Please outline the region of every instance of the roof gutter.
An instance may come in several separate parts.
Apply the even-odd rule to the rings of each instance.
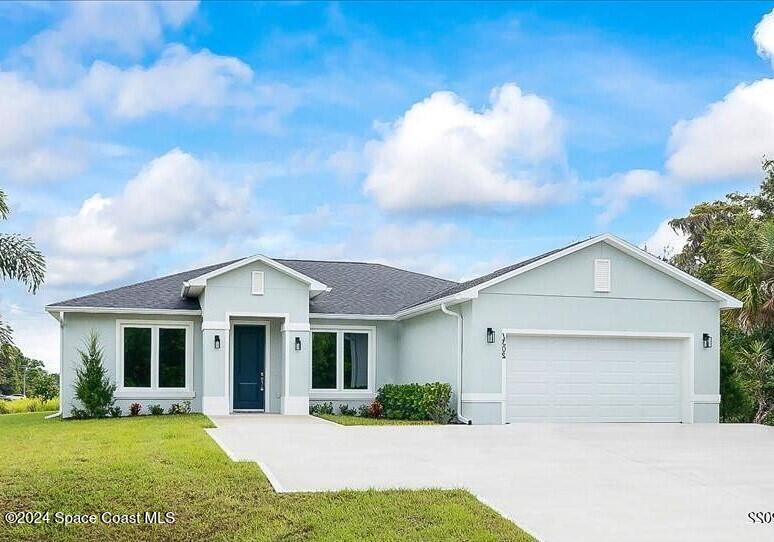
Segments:
[[[462,411],[462,380],[463,358],[463,318],[461,313],[454,312],[449,310],[444,302],[439,306],[442,312],[457,319],[457,345],[458,349],[457,356],[457,388],[456,399],[457,407],[456,411],[458,420],[466,424],[471,424],[472,421],[462,416],[461,409]]]

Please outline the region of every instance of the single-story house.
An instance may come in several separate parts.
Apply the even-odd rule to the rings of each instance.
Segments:
[[[306,415],[312,402],[329,401],[354,406],[372,400],[382,384],[443,381],[453,385],[453,405],[464,422],[491,424],[534,421],[603,422],[717,422],[719,402],[719,311],[741,307],[736,299],[611,234],[603,234],[460,283],[373,263],[279,259],[256,255],[52,304],[45,308],[61,325],[62,409],[66,417],[73,405],[73,382],[84,338],[93,330],[99,333],[107,369],[117,385],[117,404],[126,411],[131,403],[168,405],[190,399],[194,410],[219,416],[245,411]]]

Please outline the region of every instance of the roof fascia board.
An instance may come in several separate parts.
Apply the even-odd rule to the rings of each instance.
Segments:
[[[400,311],[395,314],[395,320],[402,320],[430,312],[439,309],[441,304],[449,306],[455,305],[478,297],[478,293],[471,293],[471,289],[431,301],[406,309]]]
[[[309,312],[309,319],[327,319],[350,320],[373,320],[392,321],[397,320],[396,315],[387,315],[381,314],[377,315],[359,314],[345,314],[323,313],[315,313]]]
[[[315,293],[319,293],[330,290],[326,285],[312,278],[261,254],[258,254],[238,261],[189,280],[184,283],[184,291],[187,292],[193,287],[206,287],[207,280],[258,261],[263,263],[281,272],[309,285],[310,291]]]
[[[173,309],[132,308],[104,307],[86,307],[60,306],[53,305],[45,307],[46,312],[51,314],[60,312],[69,313],[93,313],[136,314],[192,316],[197,316],[201,315],[201,310]]]

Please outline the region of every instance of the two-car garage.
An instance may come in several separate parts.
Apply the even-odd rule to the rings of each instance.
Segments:
[[[689,374],[691,340],[689,336],[641,335],[607,333],[585,334],[566,332],[541,332],[525,330],[505,330],[507,339],[504,372],[505,406],[504,416],[506,422],[550,421],[555,422],[681,422],[682,417],[683,375]]]

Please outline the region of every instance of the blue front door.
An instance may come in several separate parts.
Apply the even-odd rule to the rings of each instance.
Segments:
[[[237,325],[234,329],[234,387],[233,410],[261,410],[265,408],[265,352],[266,330],[265,326]]]

